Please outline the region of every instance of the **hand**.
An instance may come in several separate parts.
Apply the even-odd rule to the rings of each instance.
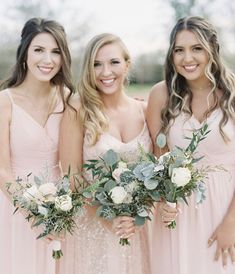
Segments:
[[[115,230],[116,235],[120,237],[121,238],[125,238],[127,239],[134,235],[138,230],[137,226],[135,226],[134,222],[134,218],[126,216],[121,216],[119,217],[118,217],[113,220],[113,225],[112,225],[114,232]]]
[[[164,201],[160,201],[162,202],[158,202],[157,207],[158,210],[160,215],[161,215],[162,222],[167,226],[173,221],[175,220],[177,216],[180,211],[178,204],[174,207],[168,204]]]
[[[235,221],[227,218],[220,224],[211,236],[208,241],[208,247],[210,247],[215,241],[217,242],[217,246],[214,259],[217,261],[221,258],[223,266],[226,267],[227,264],[229,259],[231,259],[232,263],[235,264]]]

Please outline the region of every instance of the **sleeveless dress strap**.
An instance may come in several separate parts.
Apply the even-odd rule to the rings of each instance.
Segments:
[[[11,93],[8,89],[7,92],[6,92],[12,104],[14,104],[13,98]]]

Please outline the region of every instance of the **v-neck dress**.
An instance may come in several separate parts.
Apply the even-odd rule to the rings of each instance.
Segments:
[[[156,219],[153,227],[152,242],[152,253],[151,257],[152,267],[152,273],[157,274],[235,274],[235,266],[231,264],[231,260],[229,258],[227,269],[223,268],[221,260],[218,262],[214,261],[214,257],[216,249],[216,242],[208,249],[207,242],[215,230],[222,221],[234,196],[235,186],[235,123],[230,118],[223,129],[230,141],[225,143],[219,131],[219,123],[222,117],[222,111],[217,109],[208,117],[207,121],[210,131],[206,138],[199,144],[196,156],[205,156],[196,164],[199,166],[208,166],[212,167],[220,166],[228,171],[222,171],[210,172],[206,181],[206,199],[203,203],[196,206],[195,201],[195,197],[193,194],[188,200],[188,206],[184,203],[180,203],[182,213],[177,216],[177,225],[175,229],[168,229],[162,223],[160,215],[156,211]],[[176,118],[170,129],[168,140],[168,145],[170,149],[178,146],[183,148],[187,146],[189,142],[185,137],[192,137],[192,133],[195,129],[199,129],[203,124],[198,121],[194,116],[189,117],[183,113]]]
[[[11,101],[12,111],[12,116],[10,128],[10,148],[11,166],[14,177],[19,177],[24,178],[30,173],[37,175],[44,172],[46,166],[51,171],[51,178],[57,178],[60,173],[58,163],[58,147],[59,125],[63,114],[51,114],[44,127],[37,122],[23,109],[14,102],[9,90],[8,95]],[[20,212],[13,215],[14,209],[13,205],[9,202],[2,192],[0,192],[0,273],[3,274],[55,274],[55,261],[51,258],[52,247],[41,239],[36,240],[37,233],[31,229],[30,224],[24,218]],[[57,105],[57,111],[61,110],[61,105]]]
[[[131,239],[131,245],[122,247],[119,243],[119,237],[105,227],[97,216],[89,216],[88,214],[79,220],[77,232],[74,236],[68,239],[65,254],[65,261],[62,268],[62,274],[135,274],[150,274],[149,250],[147,230],[147,226],[142,227],[139,232],[134,235]],[[95,159],[104,154],[107,150],[112,149],[121,155],[122,159],[128,162],[136,161],[138,157],[138,145],[141,144],[148,153],[152,150],[152,144],[146,122],[144,120],[144,125],[142,130],[139,135],[129,142],[125,143],[117,139],[105,131],[100,137],[99,141],[94,145],[90,147],[87,136],[84,138],[83,153],[84,162],[91,159]]]

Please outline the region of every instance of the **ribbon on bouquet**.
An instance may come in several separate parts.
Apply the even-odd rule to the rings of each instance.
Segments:
[[[53,240],[51,244],[52,244],[53,255],[52,253],[52,255],[54,259],[60,259],[63,255],[61,248],[61,241],[57,240]]]

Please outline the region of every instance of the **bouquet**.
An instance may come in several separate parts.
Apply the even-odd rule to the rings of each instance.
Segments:
[[[91,170],[94,180],[95,190],[90,197],[92,200],[92,204],[99,206],[96,212],[97,216],[102,217],[108,220],[111,220],[118,216],[129,216],[135,218],[135,224],[139,226],[143,225],[147,219],[150,219],[151,207],[153,206],[154,198],[152,195],[152,190],[145,187],[144,183],[136,178],[133,172],[136,164],[127,163],[121,159],[120,155],[113,150],[109,150],[98,159],[88,161],[84,166],[85,171]],[[130,245],[129,241],[125,238],[121,238],[119,242],[122,245]],[[89,193],[83,194],[89,197]]]
[[[76,217],[82,213],[82,208],[84,201],[82,194],[70,191],[70,183],[68,174],[54,182],[48,181],[48,177],[42,176],[41,178],[36,176],[33,177],[33,182],[29,182],[29,177],[33,174],[29,174],[26,181],[19,178],[16,180],[16,184],[13,188],[11,183],[7,183],[8,192],[9,192],[13,199],[14,206],[16,207],[15,213],[19,208],[24,210],[27,214],[26,218],[28,221],[32,220],[33,227],[43,226],[43,230],[37,238],[38,239],[50,234],[54,234],[57,238],[67,232],[72,234],[76,226]],[[54,259],[59,259],[62,255],[61,245],[60,241],[53,240],[53,253],[52,255]]]
[[[134,171],[135,176],[140,182],[142,180],[147,189],[152,189],[155,200],[161,201],[165,201],[173,206],[175,206],[177,202],[184,201],[187,205],[187,197],[191,196],[193,192],[196,193],[196,203],[201,203],[205,198],[205,185],[204,181],[210,168],[208,167],[197,168],[194,164],[202,158],[195,158],[194,153],[199,143],[206,137],[209,132],[207,123],[197,131],[193,133],[192,138],[185,138],[190,140],[188,147],[184,149],[177,147],[161,156],[159,159],[150,154],[146,154],[146,159],[137,165]],[[157,139],[158,147],[164,147],[166,143],[164,134]],[[169,228],[174,228],[176,224],[175,220],[168,225]]]

